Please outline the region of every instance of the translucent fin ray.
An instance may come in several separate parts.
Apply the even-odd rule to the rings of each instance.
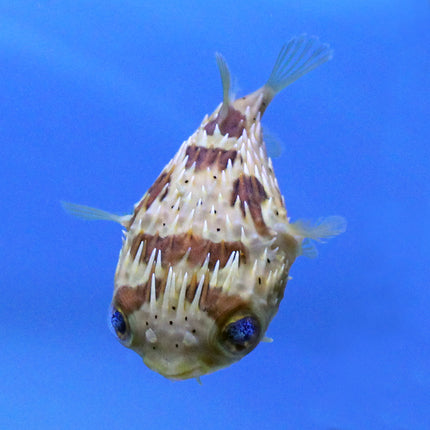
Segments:
[[[61,201],[61,205],[66,212],[72,215],[83,219],[90,220],[105,220],[117,222],[121,224],[126,223],[130,219],[130,215],[125,215],[123,216],[114,214],[95,208],[83,205],[73,203],[69,202]]]
[[[313,223],[307,220],[299,220],[291,224],[290,227],[293,234],[303,238],[301,245],[300,254],[310,258],[316,258],[318,255],[318,251],[314,242],[323,242],[328,239],[338,235],[346,231],[347,223],[345,218],[341,216],[330,216],[328,217],[319,219]]]
[[[319,254],[316,246],[313,240],[309,239],[310,238],[305,238],[302,243],[301,246],[300,251],[300,255],[302,255],[308,258],[313,259],[317,258]]]
[[[282,141],[279,136],[274,133],[265,126],[264,129],[264,142],[265,142],[268,155],[273,159],[274,158],[279,158],[282,154],[284,150],[284,145]]]
[[[333,52],[327,43],[321,43],[317,37],[304,34],[291,39],[287,44],[282,47],[268,81],[264,84],[276,94],[302,76],[319,66],[332,58]]]
[[[328,239],[338,235],[346,231],[347,222],[345,218],[341,216],[330,216],[318,219],[315,223],[308,220],[299,220],[291,224],[294,231],[297,235],[317,241],[322,242],[326,239]]]

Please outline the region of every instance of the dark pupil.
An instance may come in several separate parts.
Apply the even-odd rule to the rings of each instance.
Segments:
[[[245,317],[228,325],[225,330],[224,334],[227,339],[234,344],[239,350],[245,348],[251,342],[255,341],[259,334],[258,324],[254,318],[250,317]]]
[[[118,310],[114,311],[111,317],[111,323],[113,327],[118,333],[123,334],[126,332],[126,324],[123,315]]]

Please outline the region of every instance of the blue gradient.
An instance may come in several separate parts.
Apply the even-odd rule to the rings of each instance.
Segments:
[[[282,1],[183,1],[103,0],[22,1],[0,0],[0,163],[2,295],[2,327],[0,331],[0,429],[170,429],[425,430],[430,428],[430,50],[430,3],[424,0]],[[305,32],[318,35],[335,49],[334,59],[301,79],[278,95],[265,114],[264,124],[282,139],[284,151],[273,163],[292,219],[340,214],[348,218],[348,232],[322,246],[317,260],[301,258],[294,264],[281,308],[267,333],[275,342],[263,343],[239,363],[202,379],[202,387],[195,380],[173,383],[146,368],[140,357],[117,342],[106,325],[122,231],[116,223],[80,221],[63,213],[59,200],[72,201],[127,214],[178,148],[223,97],[213,53],[222,52],[238,82],[239,96],[255,90],[266,80],[282,44],[292,36]]]

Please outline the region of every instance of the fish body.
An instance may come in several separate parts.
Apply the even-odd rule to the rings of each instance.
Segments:
[[[331,58],[331,50],[315,38],[300,35],[283,47],[270,77],[264,86],[247,96],[232,101],[230,94],[230,75],[223,57],[216,55],[224,90],[223,101],[210,116],[206,116],[194,134],[182,144],[178,151],[135,207],[131,215],[121,217],[81,206],[68,204],[67,210],[89,217],[109,219],[120,222],[126,229],[115,275],[115,283],[110,315],[111,324],[121,343],[140,354],[148,367],[173,380],[196,378],[236,362],[255,348],[265,337],[265,333],[281,302],[291,266],[299,255],[313,252],[308,239],[318,240],[341,233],[346,228],[342,217],[329,217],[314,225],[304,222],[290,223],[284,201],[263,139],[261,117],[274,95],[299,77]]]

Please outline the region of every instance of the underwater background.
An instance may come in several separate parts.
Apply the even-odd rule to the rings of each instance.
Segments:
[[[286,1],[185,1],[104,0],[0,1],[0,156],[1,238],[0,429],[178,429],[409,430],[430,429],[430,3],[424,0]],[[262,344],[237,364],[202,378],[202,386],[194,380],[174,383],[148,369],[139,356],[116,341],[107,327],[107,314],[113,288],[113,277],[121,242],[121,228],[115,223],[82,221],[64,214],[59,200],[82,203],[118,213],[129,213],[182,143],[223,98],[214,55],[219,50],[226,58],[243,96],[264,84],[282,45],[293,36],[304,32],[317,35],[335,49],[333,60],[301,78],[275,98],[262,122],[282,140],[283,153],[272,161],[292,220],[338,214],[348,218],[348,232],[319,247],[318,259],[299,258],[293,266],[283,302],[267,333],[275,342]]]

